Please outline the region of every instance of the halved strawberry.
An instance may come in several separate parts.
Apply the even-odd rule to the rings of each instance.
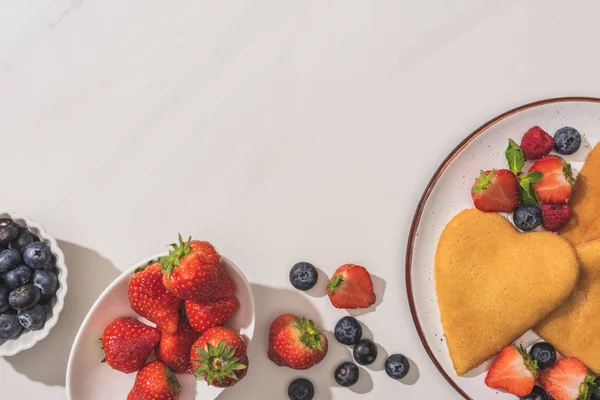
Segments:
[[[481,211],[490,212],[512,212],[519,205],[518,192],[518,184],[516,175],[512,171],[505,169],[481,171],[480,177],[476,178],[475,182],[471,190],[471,194],[475,207]]]
[[[574,181],[570,164],[560,157],[554,156],[544,156],[533,164],[529,171],[538,171],[543,174],[542,179],[531,184],[542,203],[563,203],[569,200],[571,194]]]
[[[517,396],[523,397],[532,392],[538,372],[537,361],[536,363],[522,346],[518,349],[513,346],[508,346],[501,351],[486,375],[485,384],[489,387],[495,389],[503,389]]]
[[[553,398],[555,400],[576,400],[583,399],[587,400],[591,394],[596,390],[596,386],[594,377],[588,373],[588,370],[582,362],[573,357],[568,357],[560,360],[550,369],[542,372],[539,378],[539,382]]]
[[[345,264],[338,268],[329,282],[327,288],[327,293],[332,304],[337,308],[347,309],[366,308],[375,303],[376,299],[370,274],[364,267],[352,264]]]

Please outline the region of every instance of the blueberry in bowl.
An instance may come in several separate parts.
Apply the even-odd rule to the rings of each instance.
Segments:
[[[55,239],[48,235],[43,227],[24,216],[10,211],[0,211],[0,357],[10,356],[32,347],[39,341],[46,337],[57,322],[64,305],[64,300],[67,290],[67,268],[64,261],[64,256]]]

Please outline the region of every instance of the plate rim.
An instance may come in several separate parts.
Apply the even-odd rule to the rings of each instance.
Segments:
[[[417,311],[414,296],[412,281],[412,262],[416,235],[425,206],[440,177],[449,165],[464,149],[470,143],[494,125],[508,117],[523,111],[548,104],[574,102],[600,103],[600,98],[584,96],[569,96],[565,97],[556,97],[539,100],[515,107],[487,121],[464,138],[445,158],[435,171],[426,186],[415,210],[411,224],[407,242],[405,262],[405,282],[409,307],[412,319],[421,343],[432,362],[439,372],[457,393],[467,400],[473,400],[454,380],[444,369],[431,348],[425,336]]]

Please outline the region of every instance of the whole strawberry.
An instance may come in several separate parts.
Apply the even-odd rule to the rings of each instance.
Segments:
[[[193,330],[186,321],[180,321],[179,328],[176,333],[167,333],[163,332],[159,343],[155,350],[156,358],[164,363],[175,372],[180,374],[191,373],[190,354],[191,347],[195,341],[199,338],[200,334]]]
[[[179,316],[179,306],[182,301],[165,288],[162,282],[161,265],[157,263],[136,272],[130,280],[128,292],[129,302],[132,308],[136,313],[154,323],[162,332],[173,333],[177,331]]]
[[[192,346],[190,354],[190,360],[195,371],[194,373],[197,378],[204,378],[209,385],[220,387],[231,387],[246,376],[249,363],[246,352],[246,345],[239,333],[229,328],[221,327],[214,327],[207,330]]]
[[[534,387],[535,381],[538,375],[538,368],[537,363],[522,347],[518,349],[513,346],[507,346],[499,354],[491,367],[488,371],[485,380],[485,384],[489,387],[495,389],[503,389],[517,396],[523,397],[531,393]]]
[[[521,147],[525,160],[534,160],[542,157],[550,153],[554,147],[554,140],[550,135],[538,126],[534,126],[527,131],[524,135],[521,142]]]
[[[572,211],[570,207],[567,203],[562,203],[558,204],[544,204],[540,207],[542,216],[542,225],[546,230],[554,232],[558,231],[564,226],[568,223],[572,215]]]
[[[223,273],[220,265],[221,257],[210,243],[190,240],[184,242],[179,234],[178,244],[171,244],[173,248],[168,255],[159,259],[162,266],[163,278],[163,284],[167,289],[181,299],[200,301],[214,301],[219,299],[231,297],[234,293],[232,285],[230,286],[222,281]]]
[[[537,171],[542,172],[542,179],[531,184],[537,195],[542,203],[563,203],[569,200],[572,193],[574,179],[573,178],[571,165],[560,157],[554,156],[545,156],[534,163],[528,172]]]
[[[518,194],[518,183],[516,175],[511,170],[504,169],[493,170],[481,171],[480,176],[476,179],[474,184],[471,189],[471,196],[476,208],[485,212],[513,212],[519,203]]]
[[[101,339],[106,359],[107,364],[114,369],[126,373],[131,373],[137,371],[144,366],[148,358],[160,340],[161,335],[157,329],[144,324],[132,317],[121,317],[116,319],[107,326],[104,331]]]
[[[551,395],[554,400],[588,400],[593,392],[597,389],[594,377],[588,373],[588,370],[582,362],[573,357],[567,357],[560,360],[550,369],[542,372],[539,378],[539,382],[546,390]]]
[[[127,400],[174,400],[178,399],[181,387],[175,374],[163,363],[159,361],[155,361],[147,364],[140,370],[136,376],[133,388],[129,393]]]
[[[270,326],[269,335],[269,343],[268,356],[271,361],[280,366],[287,366],[293,369],[303,370],[308,369],[321,362],[326,355],[328,350],[328,344],[326,336],[316,327],[313,321],[303,317],[301,318],[291,314],[284,314],[275,319]]]
[[[367,308],[375,303],[376,299],[370,274],[364,267],[353,264],[345,264],[338,268],[329,282],[327,288],[327,293],[332,304],[337,308],[346,309]]]
[[[201,303],[188,300],[185,301],[185,309],[187,317],[192,328],[201,333],[212,327],[224,324],[235,312],[239,308],[239,303],[236,297],[233,296],[229,298],[208,303]]]

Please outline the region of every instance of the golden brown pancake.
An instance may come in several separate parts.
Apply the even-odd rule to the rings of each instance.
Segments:
[[[545,340],[551,343],[562,355],[575,357],[581,360],[589,368],[596,373],[600,373],[600,312],[600,239],[577,246],[582,267],[578,287],[569,300],[546,319],[536,328],[536,332]]]
[[[569,203],[573,211],[573,216],[565,228],[560,231],[560,235],[575,245],[582,244],[593,240],[600,239],[600,208],[598,204],[598,199],[600,199],[600,145],[596,145],[587,158],[581,170],[577,176],[572,196]]]
[[[495,213],[486,213],[473,209],[460,212],[450,221],[440,237],[435,258],[435,275],[437,296],[447,343],[456,373],[460,376],[483,362],[517,339],[566,301],[574,290],[579,273],[578,260],[575,250],[569,243],[554,233],[544,232],[520,233],[503,217]]]

